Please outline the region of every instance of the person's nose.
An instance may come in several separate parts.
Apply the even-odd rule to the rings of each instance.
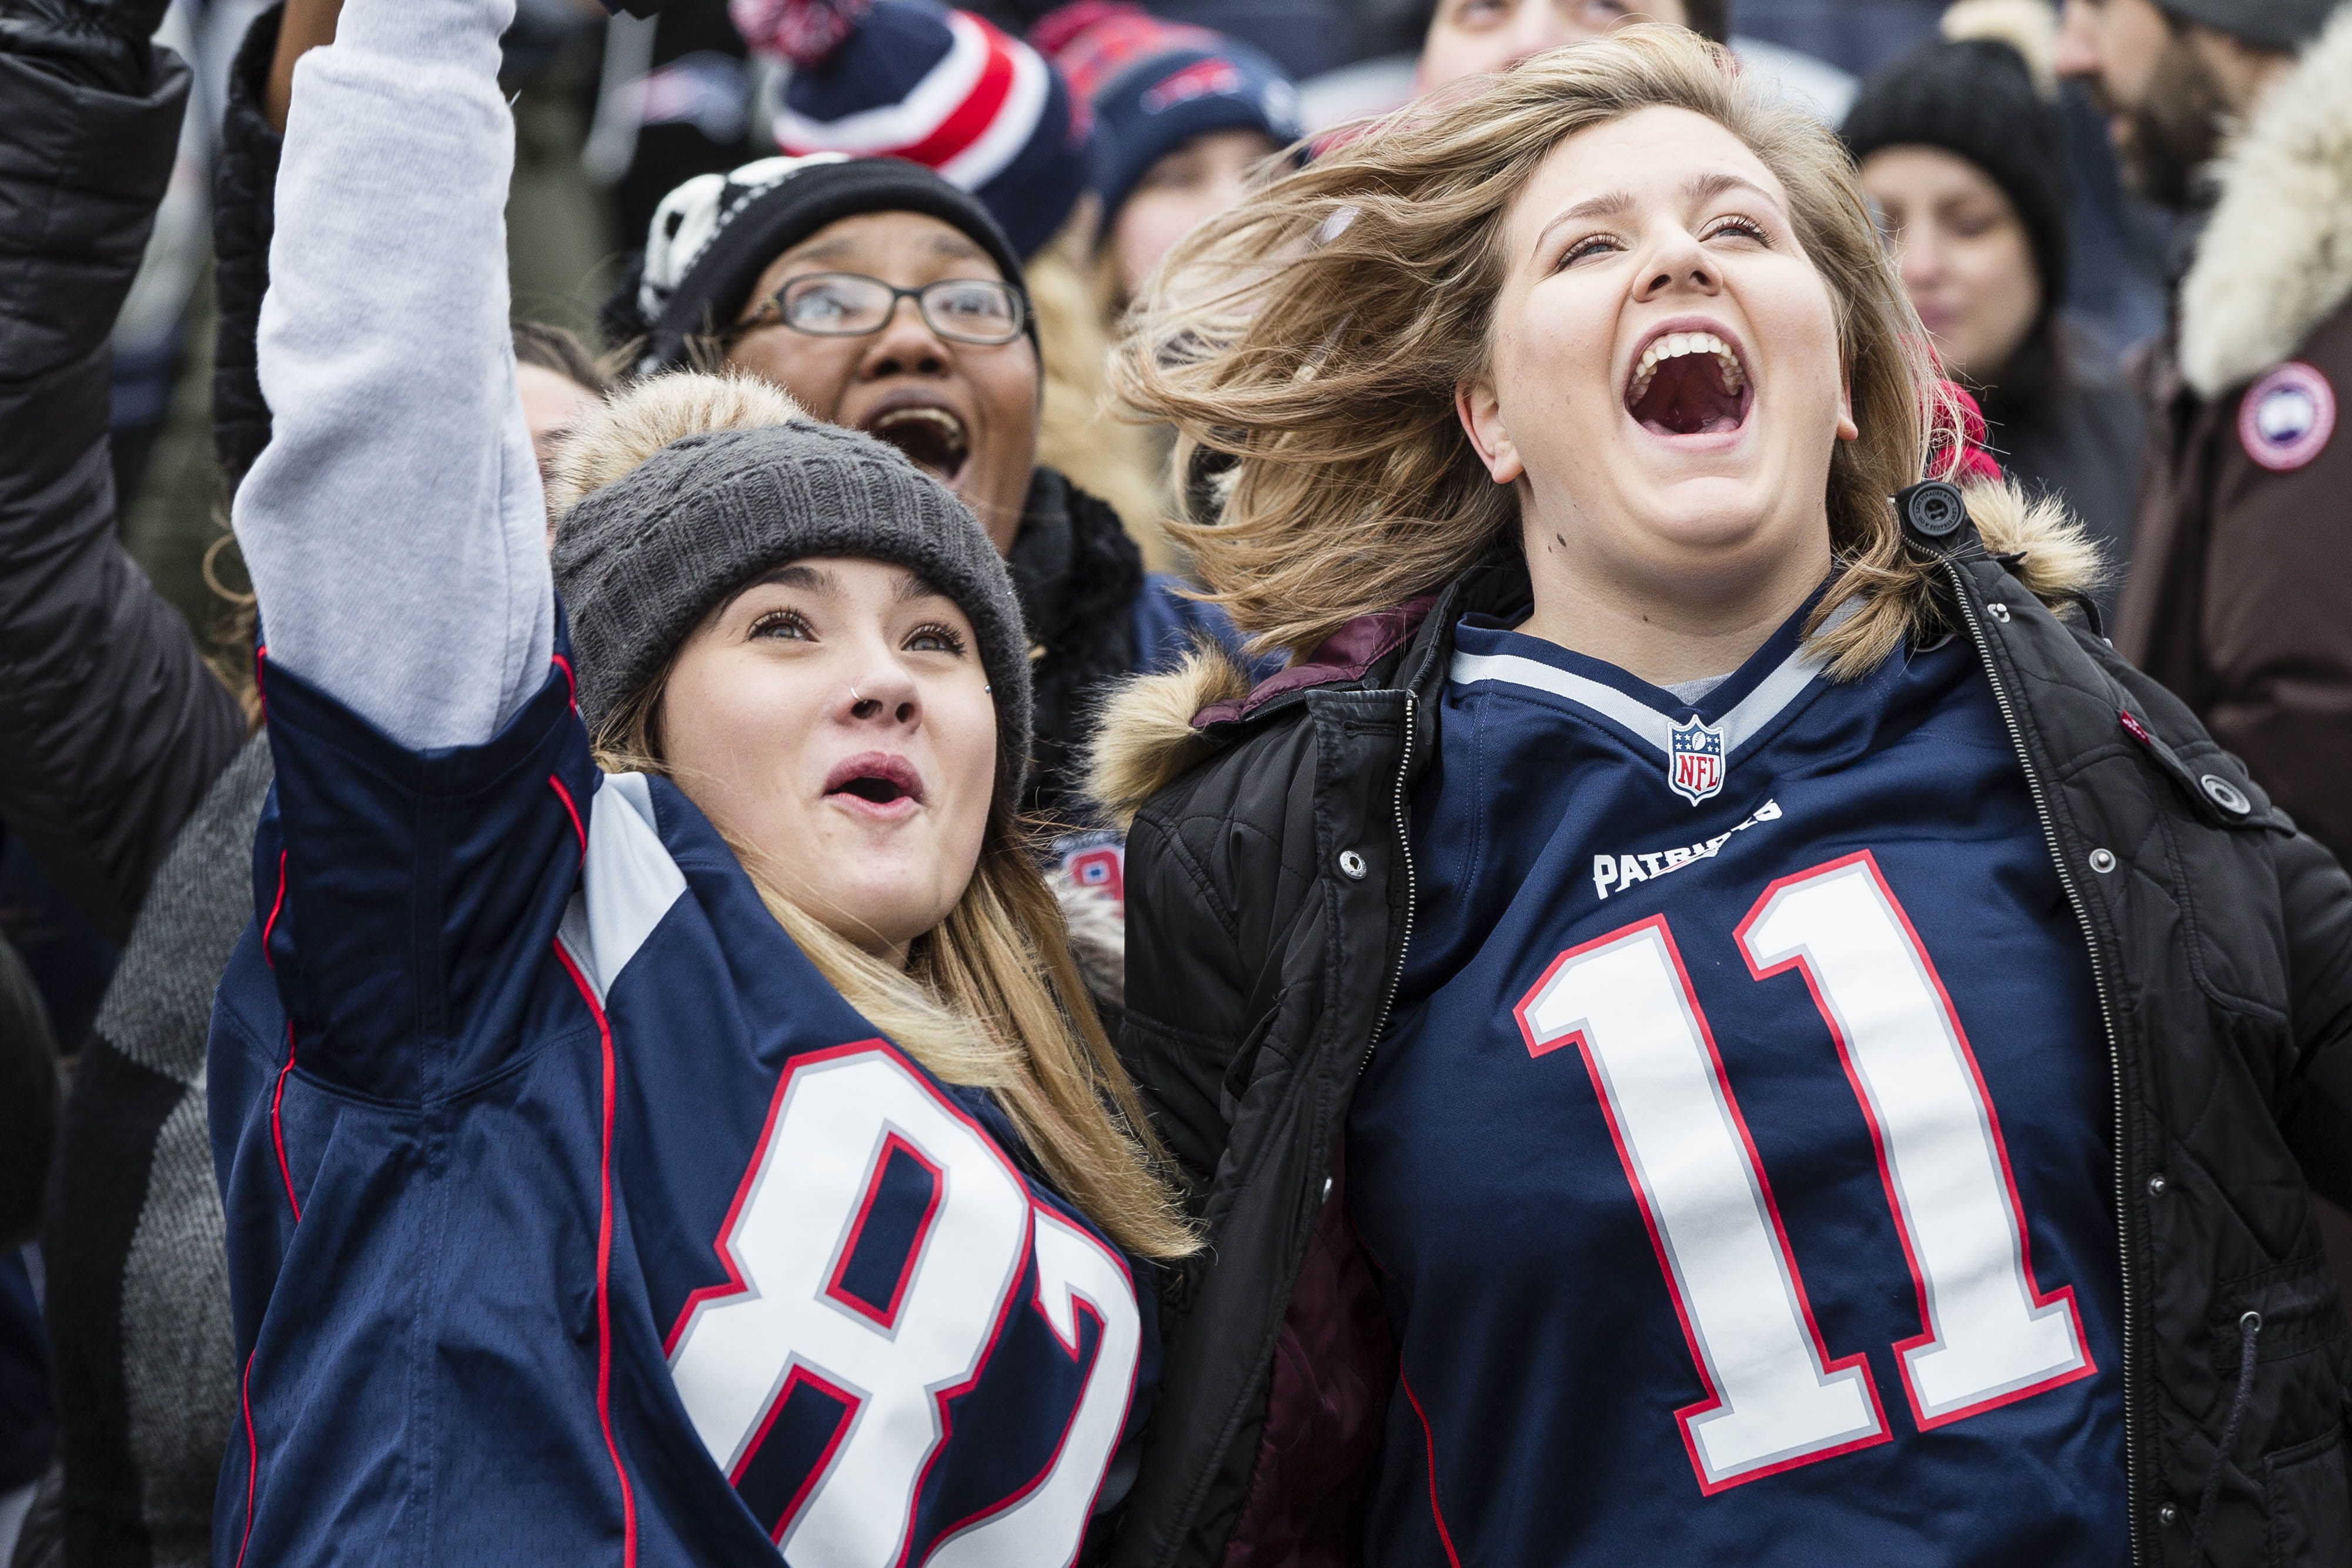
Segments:
[[[855,661],[856,674],[840,699],[840,717],[855,728],[895,732],[913,727],[921,716],[920,688],[899,659],[878,639]]]
[[[1915,298],[1941,281],[1944,257],[1943,248],[1935,236],[1907,227],[1898,231],[1893,243],[1893,258],[1900,279]]]
[[[868,381],[902,375],[937,376],[946,374],[954,363],[952,351],[923,318],[917,298],[908,296],[898,298],[885,325],[868,339],[860,363],[861,376]]]
[[[2090,79],[2097,78],[2101,65],[2094,8],[2086,0],[2066,0],[2062,11],[2053,62],[2055,72],[2062,78]]]
[[[1537,55],[1580,39],[1586,34],[1571,27],[1563,12],[1565,8],[1548,0],[1524,0],[1517,8],[1507,35],[1511,52],[1506,69]]]
[[[1636,297],[1649,302],[1676,292],[1690,291],[1711,297],[1721,291],[1721,277],[1712,258],[1696,236],[1676,224],[1646,258]]]

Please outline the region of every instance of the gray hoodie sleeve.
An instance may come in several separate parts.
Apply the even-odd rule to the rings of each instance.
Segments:
[[[510,339],[503,211],[513,158],[512,120],[496,85],[499,36],[514,16],[514,0],[349,0],[333,46],[310,51],[298,66],[276,196],[277,220],[257,343],[259,379],[272,413],[272,437],[236,497],[232,519],[258,598],[268,663],[301,676],[412,749],[485,742],[545,679],[555,620],[541,486],[516,389]]]

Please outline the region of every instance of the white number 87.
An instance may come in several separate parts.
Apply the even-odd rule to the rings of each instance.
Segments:
[[[941,1568],[1066,1564],[1075,1558],[1131,1399],[1140,1334],[1132,1283],[1123,1259],[1031,1197],[998,1146],[881,1041],[797,1057],[779,1085],[762,1142],[716,1245],[732,1281],[694,1293],[669,1340],[672,1377],[699,1437],[732,1482],[741,1480],[795,1384],[814,1382],[851,1406],[831,1444],[772,1528],[781,1552],[797,1568],[895,1568],[907,1562],[921,1485],[949,1436],[949,1403],[975,1385],[1003,1330],[1029,1257],[1037,1261],[1036,1309],[1075,1361],[1082,1350],[1076,1314],[1083,1309],[1100,1325],[1095,1360],[1054,1457],[1039,1475],[995,1509],[960,1524],[923,1559]],[[933,1180],[931,1199],[887,1303],[875,1304],[844,1289],[841,1278],[895,1153],[908,1155]]]

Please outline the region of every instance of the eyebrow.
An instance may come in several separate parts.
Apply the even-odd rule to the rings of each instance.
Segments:
[[[1539,230],[1529,254],[1539,252],[1554,229],[1565,224],[1597,218],[1621,215],[1633,209],[1637,204],[1632,193],[1621,189],[1589,197],[1559,213]],[[1769,191],[1745,176],[1727,172],[1715,172],[1694,176],[1685,183],[1684,195],[1688,204],[1699,204],[1734,189],[1751,192],[1781,211],[1780,203]]]
[[[855,254],[857,247],[855,242],[846,238],[835,238],[807,245],[787,252],[785,258],[793,261],[830,261]]]
[[[841,591],[839,580],[830,571],[799,563],[793,563],[776,569],[765,574],[749,586],[777,586],[797,590],[826,597],[837,597]]]

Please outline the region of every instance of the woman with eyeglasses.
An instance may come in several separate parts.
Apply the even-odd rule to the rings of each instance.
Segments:
[[[1110,680],[1170,665],[1202,631],[1235,645],[1222,612],[1178,597],[1173,579],[1150,572],[1113,508],[1037,461],[1043,382],[1037,326],[1018,254],[980,202],[927,169],[903,160],[823,155],[770,159],[686,182],[656,210],[640,267],[606,307],[605,328],[641,375],[684,366],[740,369],[780,386],[818,419],[872,434],[950,486],[978,517],[1011,569],[1029,633],[1036,691],[1036,772],[1026,806],[1074,821],[1076,761],[1093,698]]]

